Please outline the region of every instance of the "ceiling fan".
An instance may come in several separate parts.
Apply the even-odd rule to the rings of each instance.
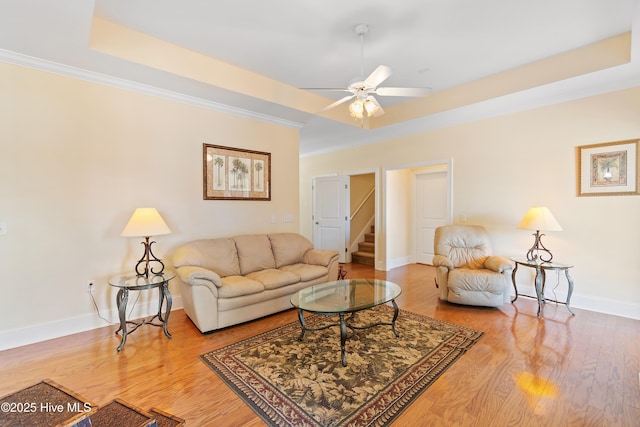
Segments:
[[[364,79],[362,77],[358,78],[346,88],[305,88],[305,90],[320,91],[349,92],[350,94],[323,108],[321,112],[326,111],[353,99],[353,102],[349,105],[349,109],[352,116],[358,119],[366,117],[377,116],[384,114],[383,108],[374,96],[422,97],[430,93],[432,89],[427,87],[421,88],[399,87],[377,87],[383,82],[392,74],[391,68],[385,65],[379,65],[369,76]],[[364,76],[363,69],[363,57],[364,37],[368,32],[368,24],[360,24],[355,27],[356,34],[360,37],[361,43],[361,72],[360,76]]]

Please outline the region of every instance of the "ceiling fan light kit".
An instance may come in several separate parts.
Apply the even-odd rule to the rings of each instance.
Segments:
[[[349,105],[349,109],[351,116],[357,119],[362,119],[365,117],[370,117],[378,115],[384,112],[374,97],[369,95],[364,91],[361,90],[356,93],[356,99]]]
[[[373,95],[386,96],[415,97],[421,97],[430,93],[430,88],[388,87],[377,87],[383,82],[392,74],[391,68],[385,65],[380,65],[365,79],[362,78],[364,74],[363,66],[364,35],[368,34],[369,28],[367,24],[358,24],[355,28],[355,33],[360,37],[361,45],[361,77],[354,80],[346,89],[338,88],[328,88],[324,89],[312,88],[307,90],[333,91],[342,92],[349,92],[350,94],[323,108],[321,112],[326,111],[349,101],[353,100],[349,106],[349,111],[351,116],[358,119],[383,115],[384,111],[380,104]]]

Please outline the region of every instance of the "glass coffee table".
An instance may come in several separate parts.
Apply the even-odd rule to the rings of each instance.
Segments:
[[[397,338],[399,335],[395,328],[395,323],[399,314],[399,310],[395,300],[401,293],[401,288],[395,283],[383,280],[371,279],[352,279],[329,282],[312,286],[299,291],[291,297],[291,304],[298,309],[298,316],[302,330],[299,340],[303,339],[306,331],[317,331],[336,326],[340,327],[341,361],[343,366],[347,366],[345,348],[347,337],[347,329],[365,329],[381,325],[389,325]],[[379,322],[364,326],[356,326],[350,323],[357,311],[373,308],[391,301],[394,309],[394,313],[391,322]],[[303,311],[325,315],[335,315],[339,317],[338,323],[315,328],[306,328]],[[345,317],[348,313],[351,316]]]

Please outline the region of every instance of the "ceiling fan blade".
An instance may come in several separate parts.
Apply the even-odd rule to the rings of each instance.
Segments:
[[[300,88],[301,90],[312,91],[323,91],[342,92],[349,92],[353,93],[353,91],[349,89],[345,88]]]
[[[346,102],[351,99],[355,97],[355,95],[348,95],[329,105],[323,108],[321,111],[322,112],[326,111],[339,105]]]
[[[393,73],[390,67],[383,65],[379,65],[364,81],[364,85],[367,87],[374,88],[376,87],[385,80]]]
[[[411,97],[420,97],[431,94],[431,88],[428,87],[422,88],[392,87],[381,87],[376,89],[375,94],[382,96],[388,96]]]

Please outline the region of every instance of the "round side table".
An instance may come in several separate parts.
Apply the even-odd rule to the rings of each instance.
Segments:
[[[167,338],[172,338],[167,326],[172,304],[172,298],[168,288],[169,281],[175,277],[175,273],[171,272],[165,272],[161,274],[148,275],[150,277],[139,276],[134,273],[129,273],[124,275],[112,277],[109,281],[110,285],[119,289],[117,296],[117,306],[119,314],[120,326],[116,333],[122,331],[122,340],[116,351],[121,351],[125,344],[127,339],[127,335],[133,332],[139,327],[143,325],[149,325],[162,327]],[[139,291],[158,288],[159,296],[158,313],[152,317],[138,322],[130,321],[126,321],[126,310],[128,301],[129,291]],[[162,314],[162,309],[166,302],[165,315]],[[127,327],[127,324],[134,325],[129,331]],[[161,323],[153,322],[157,318]]]
[[[569,273],[569,269],[574,267],[573,265],[554,262],[542,262],[530,261],[523,257],[515,257],[510,259],[515,263],[515,267],[512,272],[512,281],[515,291],[515,296],[511,302],[515,302],[519,295],[531,298],[537,298],[538,302],[538,307],[537,316],[542,315],[542,307],[545,302],[548,301],[566,305],[569,312],[573,315],[575,315],[570,306],[570,301],[573,291],[574,283]],[[546,272],[548,270],[564,271],[568,284],[568,291],[566,301],[559,301],[551,299],[545,297],[544,293],[545,289]],[[519,265],[536,269],[535,284],[536,296],[534,297],[529,295],[519,294],[516,283],[516,274]]]

